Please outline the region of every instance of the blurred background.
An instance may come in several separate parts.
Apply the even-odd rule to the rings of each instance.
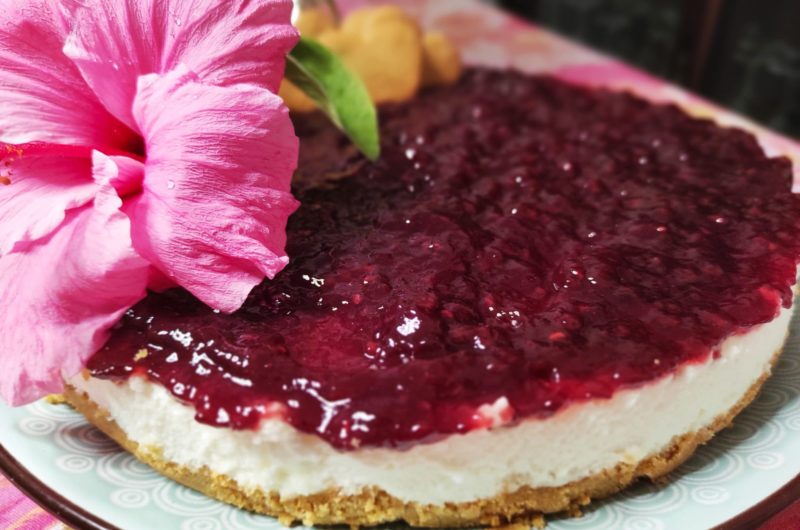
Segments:
[[[800,0],[496,0],[498,4],[541,25],[628,61],[657,75],[671,80],[790,136],[800,139]]]

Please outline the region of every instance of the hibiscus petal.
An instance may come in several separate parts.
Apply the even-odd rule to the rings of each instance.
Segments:
[[[62,223],[68,210],[80,207],[91,202],[99,188],[92,179],[90,153],[89,149],[45,144],[32,144],[17,146],[0,144],[0,179],[4,185],[0,185],[0,256],[9,253],[17,243],[34,241],[48,235]]]
[[[283,77],[285,57],[297,42],[298,34],[290,22],[293,3],[289,0],[202,0],[194,4],[174,0],[170,2],[176,10],[173,23],[183,20],[183,31],[177,32],[171,48],[163,57],[162,72],[175,68],[180,64],[185,64],[205,82],[223,86],[240,83],[252,83],[267,87],[272,92],[277,92]]]
[[[164,76],[153,75],[142,77],[133,112],[146,140],[148,153],[143,193],[129,211],[133,220],[133,240],[135,248],[168,276],[212,307],[231,312],[241,305],[251,289],[266,276],[272,277],[289,262],[284,252],[286,220],[299,204],[289,193],[291,176],[296,166],[298,145],[286,107],[279,98],[265,89],[252,85],[221,87],[199,84],[183,67]]]
[[[52,7],[53,3],[40,0],[5,0],[0,11],[0,99],[3,105],[0,114],[0,142],[18,144],[32,142],[43,142],[94,146],[125,145],[133,134],[108,113],[89,89],[75,65],[61,50],[67,31],[62,14]]]
[[[140,192],[143,182],[145,165],[140,161],[127,156],[113,155],[109,156],[95,150],[92,154],[92,171],[95,181],[100,184],[110,184],[121,198]]]
[[[87,357],[100,348],[108,338],[110,328],[117,322],[128,308],[144,297],[149,265],[133,251],[130,238],[130,220],[119,209],[121,202],[111,186],[103,186],[93,205],[70,212],[59,229],[46,239],[26,245],[22,250],[0,258],[0,305],[4,312],[0,327],[0,396],[12,406],[21,405],[62,389],[62,377],[72,377],[81,370]]]
[[[134,128],[131,106],[136,90],[137,77],[144,74],[167,72],[184,63],[205,82],[222,86],[240,83],[257,83],[276,93],[283,74],[285,56],[296,43],[297,33],[290,23],[292,4],[290,0],[144,0],[135,2],[114,0],[95,0],[89,3],[73,3],[74,28],[63,51],[76,62],[86,80],[113,115]]]

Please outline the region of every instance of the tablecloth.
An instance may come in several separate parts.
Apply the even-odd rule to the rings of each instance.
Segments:
[[[0,475],[0,529],[5,530],[65,530],[67,527],[42,509],[10,483],[6,478]]]

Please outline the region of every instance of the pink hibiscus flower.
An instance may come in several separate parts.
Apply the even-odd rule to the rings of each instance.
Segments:
[[[62,377],[74,376],[107,339],[111,328],[130,307],[145,296],[146,290],[181,285],[213,308],[228,312],[238,309],[256,283],[279,272],[288,261],[284,251],[286,221],[297,205],[289,190],[299,147],[286,108],[275,94],[283,75],[284,59],[298,38],[290,22],[290,0],[6,0],[0,13],[0,306],[4,314],[0,326],[0,394],[9,404],[21,404],[62,389]]]

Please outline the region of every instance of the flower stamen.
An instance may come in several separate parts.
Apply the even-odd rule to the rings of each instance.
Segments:
[[[14,161],[23,155],[23,151],[20,147],[8,144],[4,144],[3,146],[6,152],[5,156],[0,157],[0,161],[2,161],[2,167],[0,167],[0,185],[6,186],[12,184],[11,175],[11,166]]]

